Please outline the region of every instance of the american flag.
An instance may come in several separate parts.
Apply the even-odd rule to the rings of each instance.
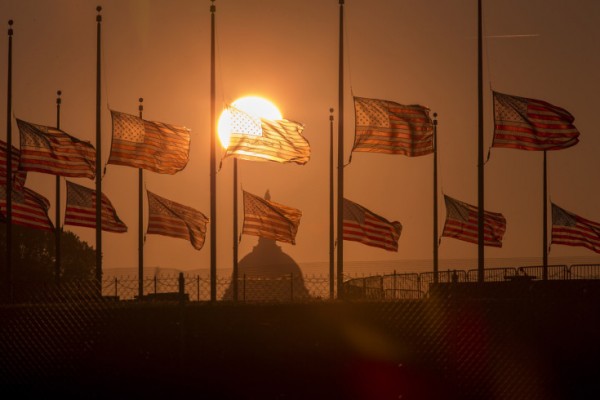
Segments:
[[[147,191],[149,207],[149,218],[147,234],[155,234],[189,240],[195,249],[200,250],[204,245],[206,233],[206,227],[209,220],[204,214],[192,208],[172,201]]]
[[[66,180],[67,188],[67,193],[66,208],[64,220],[64,225],[69,225],[96,228],[96,191]],[[127,232],[127,227],[120,219],[117,215],[116,211],[107,196],[102,193],[101,222],[101,227],[103,231],[119,233]]]
[[[16,147],[12,146],[12,163],[11,168],[13,172],[12,181],[14,189],[20,189],[24,186],[26,178],[26,171],[19,170],[19,166],[20,152]],[[8,146],[6,142],[0,140],[0,185],[6,185],[8,177],[7,176],[7,150]]]
[[[404,105],[391,101],[385,100],[354,97],[355,115],[355,140],[352,152],[369,152],[405,155],[411,157],[427,155],[433,152],[433,124],[427,107],[420,105]]]
[[[564,149],[573,146],[579,142],[579,132],[573,124],[574,118],[569,112],[562,108],[553,105],[545,101],[509,95],[493,92],[495,129],[492,147],[502,147],[534,151],[555,150]]]
[[[53,231],[54,227],[48,216],[48,212],[50,205],[49,201],[43,196],[25,187],[18,189],[13,189],[12,194],[12,211],[11,215],[13,224],[29,227],[42,230]],[[6,220],[7,208],[7,200],[6,183],[0,186],[0,210],[3,220]]]
[[[390,251],[398,252],[398,241],[402,231],[402,227],[401,223],[397,221],[391,222],[360,205],[347,199],[343,199],[343,239],[346,240],[359,242],[369,246],[381,248]]]
[[[447,214],[442,236],[450,237],[472,243],[478,244],[478,208],[469,204],[456,200],[446,195],[444,195]],[[503,215],[500,213],[484,211],[484,245],[495,247],[502,247],[502,239],[506,229],[506,221]]]
[[[112,144],[108,164],[113,164],[145,169],[154,172],[164,174],[175,174],[186,166],[189,158],[190,142],[190,130],[184,127],[172,125],[160,122],[147,121],[135,116],[111,110],[112,122]]]
[[[304,128],[302,124],[285,119],[273,120],[262,118],[256,118],[232,106],[228,106],[231,117],[231,132],[230,141],[224,157],[233,156],[240,159],[255,161],[272,161],[282,163],[295,163],[303,166],[309,161],[311,152],[309,143],[302,135]]]
[[[46,126],[34,124],[17,119],[18,126],[20,133],[20,147],[21,151],[20,170],[31,171],[69,177],[86,177],[94,180],[96,152],[91,143],[82,141],[58,129]]]
[[[600,224],[586,219],[567,211],[552,203],[552,236],[551,243],[572,246],[581,246],[589,249],[600,254]]]
[[[244,205],[244,221],[242,233],[288,243],[295,245],[295,239],[302,214],[300,210],[290,207],[265,199],[259,197],[248,192],[243,191]]]

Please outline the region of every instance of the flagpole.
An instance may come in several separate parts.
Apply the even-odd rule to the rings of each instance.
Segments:
[[[211,198],[210,211],[211,247],[210,276],[210,293],[211,301],[216,301],[216,246],[217,242],[216,217],[216,167],[215,162],[216,142],[215,138],[216,134],[215,130],[216,124],[215,101],[215,16],[216,8],[213,0],[210,7],[211,19],[211,77],[210,90],[211,96],[210,113],[211,117],[210,140],[210,194]]]
[[[237,158],[234,157],[233,162],[233,297],[234,301],[238,301],[238,183],[237,185],[238,171]]]
[[[56,196],[56,212],[55,225],[56,223],[55,232],[56,247],[55,270],[55,280],[56,284],[60,284],[61,253],[61,227],[60,223],[61,219],[60,208],[60,176],[56,174],[55,178],[56,182],[56,188],[55,192]],[[62,92],[58,89],[57,93],[56,106],[57,110],[56,117],[56,128],[60,130],[60,120],[61,96]]]
[[[101,5],[96,7],[98,14],[96,17],[97,25],[97,62],[96,69],[97,73],[96,80],[96,277],[97,283],[101,290],[102,274],[102,228],[101,211],[102,187],[101,183],[102,177],[101,152],[101,63],[101,27],[102,17],[100,13],[102,9]]]
[[[434,285],[438,283],[438,275],[439,271],[438,260],[438,202],[437,175],[437,113],[434,113],[433,128],[433,276]]]
[[[338,299],[343,299],[343,244],[343,201],[344,197],[343,192],[344,175],[343,171],[344,165],[344,141],[343,122],[344,118],[343,97],[344,93],[343,88],[344,79],[343,75],[344,71],[343,56],[343,34],[344,0],[339,0],[339,71],[338,94],[338,155],[337,176],[338,180],[337,219],[337,267]]]
[[[334,297],[335,288],[334,281],[335,283],[334,260],[335,245],[334,240],[335,236],[334,225],[334,180],[333,176],[334,170],[334,159],[333,146],[334,142],[333,135],[333,122],[334,118],[333,115],[334,109],[330,107],[330,114],[329,118],[330,122],[330,178],[329,182],[330,190],[330,227],[329,248],[329,252],[330,292],[330,299],[333,301]]]
[[[143,285],[144,267],[144,258],[143,260],[144,252],[143,229],[143,169],[139,167],[138,172],[138,299],[142,300],[144,293]],[[143,98],[140,96],[138,109],[140,119],[143,119]]]
[[[7,198],[6,225],[6,235],[7,239],[6,246],[6,269],[5,274],[7,299],[12,303],[12,212],[12,52],[13,20],[9,20],[8,39],[8,68],[7,91],[7,162],[7,179],[6,194]]]
[[[547,153],[544,149],[543,156],[543,263],[542,278],[544,281],[548,279],[548,255],[547,232],[547,216],[548,212],[547,201]]]
[[[478,0],[478,276],[478,282],[482,283],[484,280],[484,193],[484,183],[483,128],[483,94],[482,51],[482,0]]]

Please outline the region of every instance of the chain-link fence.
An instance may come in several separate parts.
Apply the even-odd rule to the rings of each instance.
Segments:
[[[235,285],[231,277],[221,277],[216,280],[216,300],[227,301],[274,303],[321,301],[332,299],[330,276],[292,274],[273,277],[245,274],[241,274]],[[91,280],[72,280],[60,283],[19,281],[13,283],[10,302],[15,303],[40,302],[60,302],[76,300],[85,301],[100,297],[107,300],[128,301],[140,300],[140,282],[137,276],[123,276],[104,279],[101,284]],[[346,275],[343,285],[344,298],[348,300],[379,300],[384,301],[395,300],[422,299],[428,296],[430,286],[436,282],[433,271],[424,273],[407,273],[375,274],[367,276]],[[142,300],[153,301],[193,301],[202,302],[211,300],[211,282],[209,276],[178,273],[180,274],[160,274],[142,279]],[[485,268],[483,276],[485,282],[537,281],[542,280],[544,267],[540,266]],[[546,268],[549,281],[571,280],[600,279],[600,265],[586,264],[571,265],[551,265]],[[479,270],[440,270],[437,275],[437,283],[457,283],[478,282]],[[333,299],[337,298],[337,293],[333,292]]]
[[[0,304],[0,386],[18,384],[26,390],[23,395],[73,394],[77,398],[125,397],[132,398],[200,394],[217,398],[306,398],[521,399],[549,399],[594,398],[600,395],[597,337],[600,332],[600,265],[575,265],[548,268],[549,281],[539,285],[543,290],[527,289],[527,296],[463,296],[477,280],[477,270],[439,271],[435,286],[433,273],[398,273],[347,277],[344,283],[345,301],[331,300],[329,276],[282,275],[276,279],[250,275],[240,276],[235,286],[228,277],[217,280],[218,301],[210,302],[210,278],[201,275],[165,274],[143,279],[143,297],[139,299],[139,282],[136,276],[105,279],[101,284],[94,281],[63,281],[59,285],[40,282],[14,282],[11,304]],[[488,284],[521,293],[525,286],[510,277],[525,276],[534,288],[540,276],[538,267],[493,269],[484,274]],[[554,284],[565,285],[557,291]]]

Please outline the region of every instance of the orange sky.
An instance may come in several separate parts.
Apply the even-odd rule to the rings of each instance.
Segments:
[[[210,85],[210,2],[193,0],[156,1],[130,0],[3,0],[0,4],[1,21],[14,20],[13,59],[13,116],[38,124],[55,125],[55,92],[62,89],[61,129],[95,145],[96,5],[102,5],[102,104],[103,164],[108,160],[111,137],[109,108],[136,114],[139,96],[144,98],[144,118],[191,128],[190,163],[176,176],[144,172],[147,189],[210,215],[209,177]],[[281,243],[283,250],[299,262],[327,262],[329,249],[329,109],[338,105],[338,0],[216,0],[217,111],[243,95],[261,95],[276,103],[285,118],[305,123],[304,135],[312,145],[311,161],[304,166],[239,161],[239,181],[243,189],[262,196],[268,188],[273,201],[303,210],[295,246]],[[345,153],[348,158],[354,137],[352,95],[423,104],[439,114],[439,231],[441,235],[445,217],[442,193],[477,205],[477,60],[476,1],[345,0]],[[594,186],[600,166],[600,137],[595,119],[599,84],[600,3],[595,0],[569,2],[484,0],[484,29],[489,38],[484,42],[485,152],[492,142],[491,88],[509,94],[546,100],[571,112],[580,131],[580,143],[574,147],[548,154],[548,192],[553,203],[591,220],[600,221],[600,193]],[[351,242],[344,242],[345,261],[381,261],[431,260],[432,254],[432,156],[414,158],[357,152],[345,170],[345,197],[404,225],[397,254]],[[503,213],[508,222],[502,248],[485,248],[486,259],[542,258],[542,153],[494,148],[485,169],[485,209]],[[129,229],[127,234],[103,233],[104,267],[137,267],[137,170],[108,164],[102,188]],[[145,246],[145,265],[187,270],[210,267],[210,237],[200,252],[184,240],[148,235]],[[217,177],[218,268],[231,268],[232,160],[226,159]],[[477,245],[443,237],[439,251],[440,259],[472,258],[476,266]],[[46,196],[53,203],[49,215],[54,219],[54,178],[30,172],[27,186]],[[549,255],[549,263],[564,257],[586,257],[600,262],[600,257],[587,249],[554,245]],[[7,35],[0,42],[0,110],[6,110]],[[96,233],[92,229],[64,226],[94,246]],[[259,238],[244,235],[239,246],[240,258],[249,253]],[[18,144],[19,134],[13,118],[13,143]],[[93,189],[92,180],[72,179]],[[534,35],[525,37],[499,38],[508,35]],[[6,113],[0,117],[6,127]],[[240,232],[243,218],[240,204]]]

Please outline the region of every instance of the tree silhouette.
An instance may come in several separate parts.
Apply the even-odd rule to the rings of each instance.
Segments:
[[[52,282],[55,278],[55,270],[56,250],[55,233],[21,226],[13,225],[13,260],[11,272],[13,281],[42,282]],[[61,281],[85,279],[94,279],[95,263],[95,250],[85,242],[81,241],[79,237],[70,231],[61,231]],[[0,260],[4,261],[6,257],[6,223],[0,223]]]

